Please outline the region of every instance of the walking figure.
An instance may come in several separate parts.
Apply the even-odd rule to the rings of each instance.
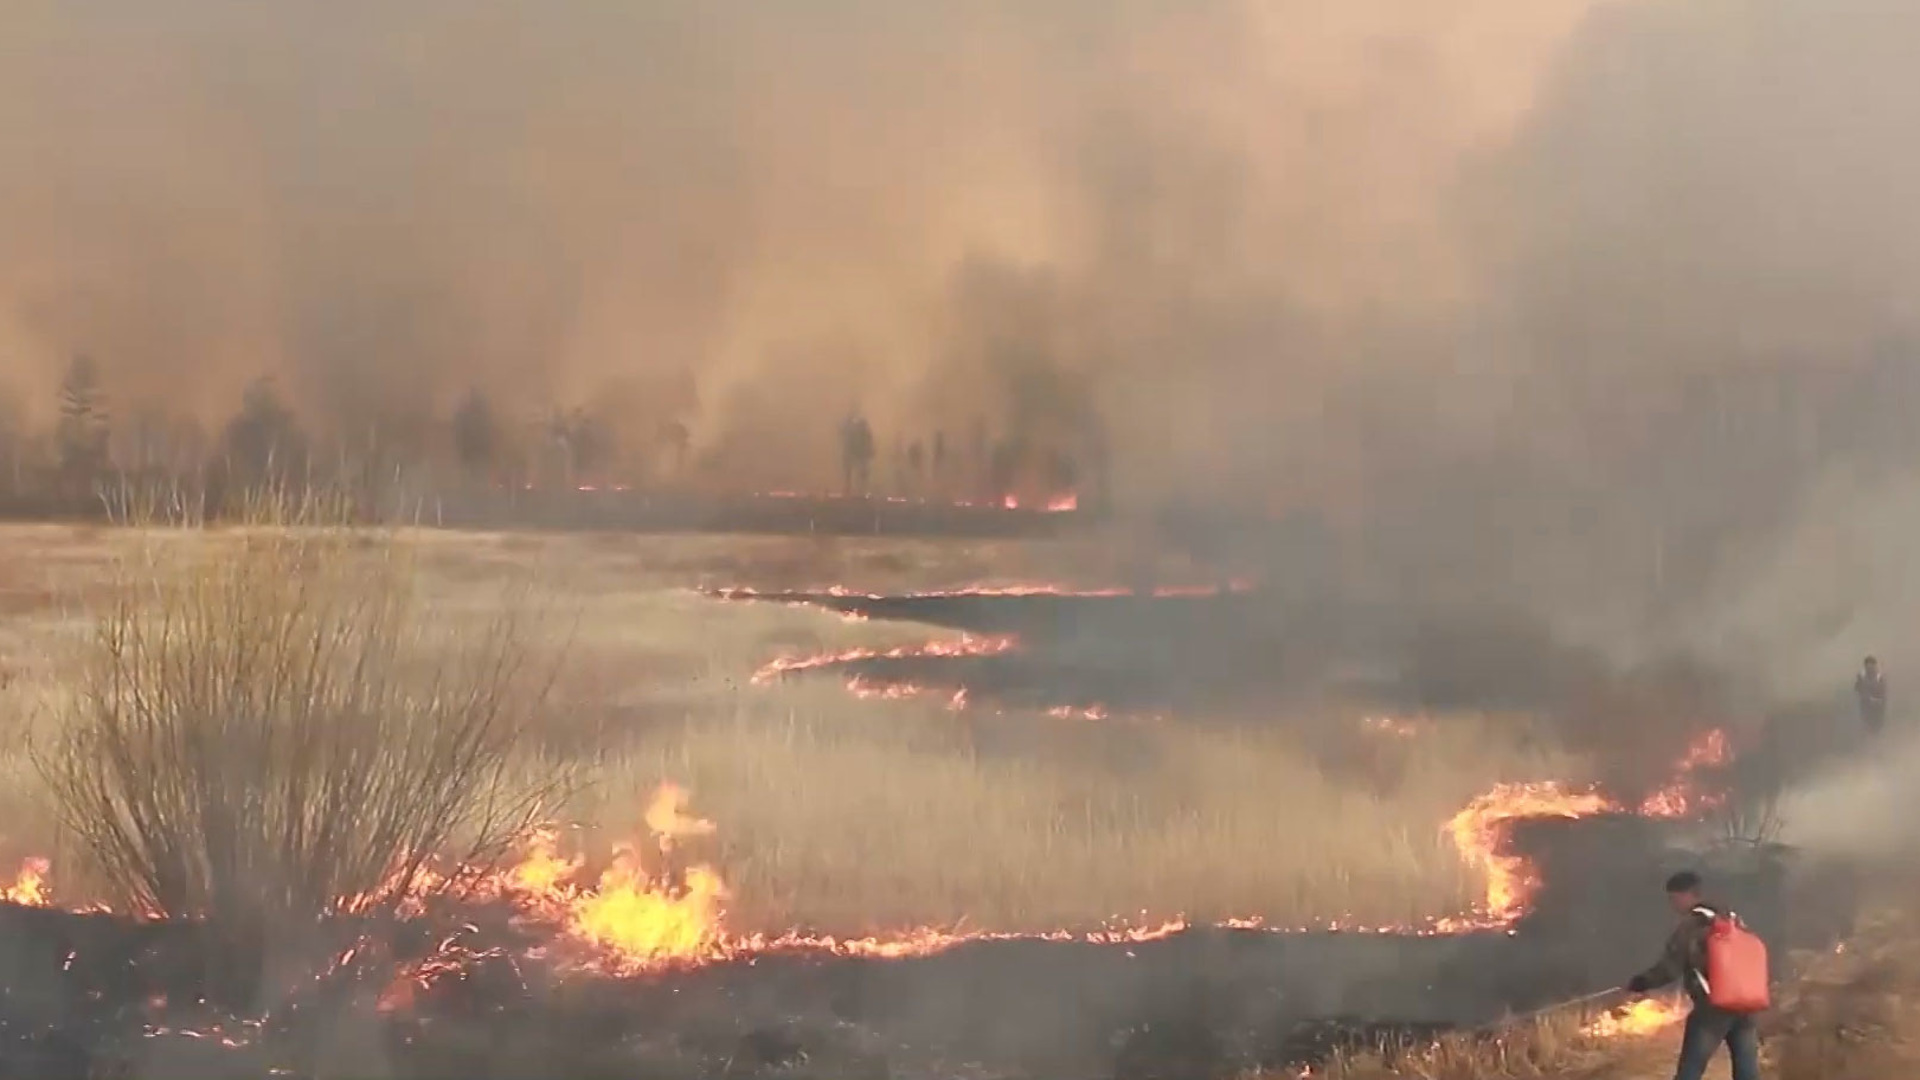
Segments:
[[[874,438],[869,424],[858,411],[854,411],[843,421],[841,434],[843,474],[843,493],[850,496],[868,494],[872,463],[875,453]]]
[[[1867,656],[1855,680],[1854,687],[1861,721],[1870,733],[1878,734],[1885,724],[1888,695],[1886,680],[1875,657]]]
[[[1657,964],[1630,980],[1626,989],[1636,996],[1680,982],[1691,1003],[1682,1038],[1674,1080],[1702,1080],[1712,1058],[1723,1045],[1729,1051],[1731,1080],[1760,1080],[1756,1014],[1765,1007],[1769,978],[1763,944],[1729,950],[1724,946],[1738,938],[1757,942],[1732,913],[1702,901],[1702,880],[1696,872],[1681,871],[1668,879],[1665,892],[1679,919]]]
[[[917,495],[921,493],[924,476],[925,462],[925,448],[919,440],[915,440],[908,446],[906,457],[908,476],[909,494]]]

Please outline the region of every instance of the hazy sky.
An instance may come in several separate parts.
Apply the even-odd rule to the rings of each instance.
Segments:
[[[1048,0],[710,0],[395,0],[387,3],[207,0],[0,0],[0,377],[18,402],[45,409],[59,369],[76,350],[96,355],[119,400],[222,416],[247,377],[275,371],[315,425],[446,409],[473,382],[516,404],[591,403],[636,432],[683,414],[711,467],[769,486],[817,483],[832,453],[832,421],[857,403],[882,431],[964,428],[976,413],[1035,428],[1100,416],[1126,493],[1320,505],[1365,525],[1393,561],[1532,583],[1635,574],[1690,580],[1777,558],[1768,544],[1819,490],[1832,513],[1833,474],[1902,463],[1920,297],[1920,6],[1883,0]]]
[[[1464,3],[1073,0],[1010,2],[499,0],[251,4],[213,0],[3,1],[9,33],[0,105],[0,348],[35,396],[74,350],[93,352],[125,395],[163,393],[183,407],[226,410],[241,379],[275,369],[316,409],[455,393],[471,377],[584,400],[617,379],[641,380],[643,396],[695,395],[696,439],[711,447],[763,409],[864,404],[887,423],[1002,405],[994,373],[1010,349],[1095,378],[1108,411],[1175,410],[1150,436],[1181,459],[1212,453],[1196,423],[1223,408],[1231,430],[1248,398],[1295,399],[1339,365],[1367,362],[1347,345],[1355,329],[1434,316],[1471,284],[1444,219],[1467,155],[1510,138],[1587,4],[1582,0],[1470,0]]]

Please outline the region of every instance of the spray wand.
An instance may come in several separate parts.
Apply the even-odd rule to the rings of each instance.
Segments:
[[[1552,1004],[1526,1012],[1506,1017],[1480,1029],[1484,1031],[1499,1031],[1553,1013],[1582,1006],[1590,1005],[1626,992],[1624,987],[1614,987],[1604,990]]]

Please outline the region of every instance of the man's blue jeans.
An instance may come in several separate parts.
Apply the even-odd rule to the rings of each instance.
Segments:
[[[1715,1052],[1724,1043],[1731,1055],[1731,1080],[1760,1080],[1757,1030],[1753,1016],[1730,1013],[1704,1005],[1696,1005],[1687,1018],[1675,1080],[1701,1080]]]

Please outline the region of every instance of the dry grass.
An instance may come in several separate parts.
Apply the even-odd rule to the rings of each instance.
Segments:
[[[1895,893],[1895,904],[1873,914],[1842,952],[1815,959],[1793,991],[1784,998],[1768,1037],[1769,1048],[1779,1080],[1876,1080],[1883,1077],[1920,1075],[1920,914],[1914,906],[1915,882],[1909,881]]]
[[[488,619],[444,620],[419,596],[409,549],[383,534],[331,527],[324,506],[276,507],[273,526],[233,531],[219,544],[181,544],[177,535],[148,534],[108,564],[105,594],[87,615],[90,633],[73,645],[71,666],[59,668],[66,693],[49,696],[44,738],[31,749],[43,790],[115,905],[172,916],[207,916],[225,925],[261,926],[317,916],[344,902],[379,909],[403,897],[428,859],[447,853],[473,864],[523,834],[542,799],[555,799],[564,771],[556,764],[530,770],[528,728],[548,675],[529,664],[539,655],[511,595]]]
[[[1883,888],[1887,902],[1838,952],[1794,957],[1796,974],[1762,1022],[1763,1070],[1779,1080],[1869,1080],[1920,1075],[1920,913],[1913,904],[1914,882]],[[1678,1026],[1653,1036],[1595,1039],[1582,1032],[1590,1017],[1572,1011],[1535,1019],[1494,1034],[1474,1033],[1446,1037],[1430,1047],[1403,1054],[1356,1054],[1337,1059],[1317,1075],[1327,1080],[1662,1080],[1671,1075],[1678,1046]],[[1709,1068],[1709,1076],[1722,1076],[1727,1067],[1722,1053]]]
[[[776,930],[798,925],[838,932],[930,924],[1021,930],[1186,915],[1259,915],[1287,925],[1343,918],[1380,925],[1457,912],[1481,889],[1438,830],[1446,817],[1491,782],[1574,775],[1579,764],[1521,745],[1500,722],[1450,716],[1418,740],[1371,739],[1348,716],[1284,717],[1258,729],[1054,721],[1041,715],[958,716],[935,704],[854,701],[829,680],[799,678],[773,687],[748,686],[749,673],[775,655],[925,641],[943,632],[900,624],[852,623],[813,609],[715,602],[675,586],[743,583],[768,587],[838,583],[875,591],[938,587],[986,578],[1034,581],[1073,566],[1073,585],[1111,585],[1105,560],[1076,545],[429,534],[415,536],[419,588],[449,621],[484,627],[502,574],[534,571],[576,617],[568,672],[540,734],[547,751],[580,762],[598,783],[568,810],[605,841],[637,836],[643,804],[658,778],[691,784],[695,810],[720,825],[708,854],[734,889],[730,918],[737,928]],[[108,580],[99,570],[130,535],[26,527],[0,531],[1,590],[14,597],[63,596]],[[0,661],[18,673],[0,704],[17,716],[60,696],[49,647],[73,616],[50,602],[0,609]],[[0,809],[25,826],[5,838],[17,852],[45,847],[44,811],[26,782],[0,791]],[[171,534],[165,544],[228,543],[218,536]],[[17,754],[0,753],[0,770],[18,770]]]
[[[1320,1073],[1328,1080],[1569,1080],[1578,1076],[1598,1080],[1608,1069],[1621,1070],[1627,1062],[1655,1058],[1649,1039],[1593,1039],[1582,1032],[1590,1018],[1582,1013],[1541,1017],[1494,1032],[1451,1035],[1425,1048],[1399,1054],[1362,1053],[1336,1058]]]

